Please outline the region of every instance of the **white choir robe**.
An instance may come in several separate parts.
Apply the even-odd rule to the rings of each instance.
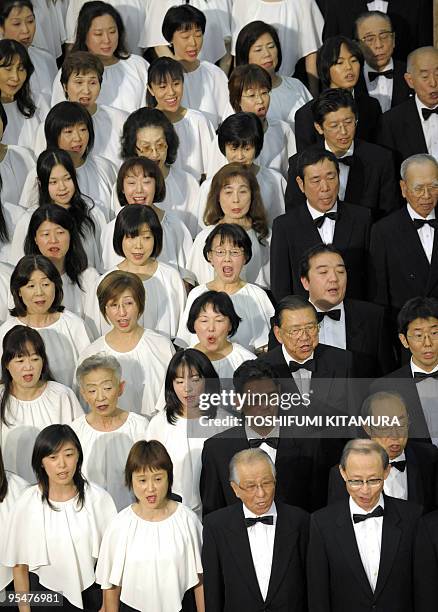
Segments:
[[[27,148],[16,145],[7,145],[7,150],[4,158],[0,162],[0,173],[3,185],[1,195],[2,202],[6,201],[18,206],[20,201],[21,196],[24,183],[29,172],[35,168],[35,160],[32,154]]]
[[[175,167],[191,173],[199,181],[202,175],[207,173],[208,167],[209,152],[214,138],[214,129],[210,121],[201,112],[191,109],[186,109],[186,113],[184,117],[173,124],[179,138],[179,144],[177,158],[175,162]]]
[[[184,107],[191,108],[198,110],[205,114],[212,124],[215,130],[217,129],[225,110],[228,99],[228,82],[224,72],[218,66],[205,61],[201,61],[199,67],[193,71],[184,73],[184,94],[181,102]]]

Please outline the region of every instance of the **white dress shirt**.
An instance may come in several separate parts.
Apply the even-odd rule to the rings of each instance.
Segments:
[[[321,320],[319,331],[319,341],[324,344],[346,350],[346,332],[345,311],[343,302],[329,310],[335,310],[339,309],[341,313],[339,322],[326,316]],[[324,312],[316,306],[315,306],[317,312]]]
[[[426,224],[417,230],[417,232],[419,237],[424,251],[429,262],[431,263],[433,248],[434,238],[434,234],[435,230],[430,224]],[[407,203],[407,210],[412,220],[417,219],[424,220],[424,218],[420,215]],[[435,211],[436,210],[432,210],[430,214],[426,218],[427,220],[436,218]]]
[[[430,433],[432,442],[436,446],[438,446],[438,379],[432,378],[427,378],[416,384],[417,391],[419,396],[428,429]],[[433,373],[438,372],[438,364],[431,372],[427,372],[413,363],[411,358],[411,369],[413,377],[415,372],[428,373]]]
[[[309,394],[312,372],[304,368],[302,368],[291,374],[302,396],[303,394]],[[283,355],[288,366],[290,361],[297,361],[297,363],[303,364],[312,359],[313,359],[314,353],[312,353],[306,360],[302,361],[298,361],[289,355],[283,343],[282,347]]]
[[[340,200],[345,200],[345,194],[348,181],[349,174],[350,168],[348,165],[342,163],[342,158],[352,156],[354,152],[354,140],[351,145],[347,151],[340,157],[338,157],[339,167],[339,191],[338,195]],[[325,149],[332,152],[331,150],[326,141],[325,142]]]
[[[275,503],[273,503],[266,515],[273,515],[273,526],[259,522],[247,528],[248,537],[251,551],[252,558],[259,586],[263,599],[266,600],[269,584],[272,565],[277,515]],[[259,515],[252,513],[243,503],[243,510],[245,518],[255,518]]]
[[[364,510],[357,505],[351,497],[349,500],[350,511],[357,544],[362,563],[373,592],[375,591],[378,576],[380,561],[383,517],[374,517],[355,524],[353,520],[353,514],[367,514],[373,511],[379,504],[384,509],[384,499],[381,493],[378,503],[373,508],[368,511]]]
[[[336,221],[328,218],[325,218],[324,222],[320,228],[317,228],[320,235],[321,239],[324,244],[329,244],[333,243],[333,239],[335,230],[335,225]],[[312,207],[307,200],[307,206],[313,220],[315,220],[324,214]],[[325,212],[337,212],[337,203],[336,201],[332,208]]]
[[[389,496],[406,500],[408,499],[408,493],[407,472],[408,468],[406,464],[405,470],[402,472],[395,467],[391,467],[389,474],[384,483],[384,493]],[[390,461],[390,463],[406,460],[405,452],[403,451],[398,457]]]
[[[376,99],[379,103],[383,112],[385,112],[391,108],[393,89],[393,85],[394,81],[393,78],[381,77],[376,78],[372,83],[369,78],[369,72],[377,72],[374,68],[370,67],[365,61],[364,68],[364,76],[367,89],[370,96]],[[394,68],[394,63],[391,58],[389,62],[384,68],[378,72],[383,72]]]
[[[250,427],[245,422],[245,433],[248,440],[252,439],[269,438],[279,438],[280,433],[278,425],[274,426],[270,432],[266,435],[262,436],[256,431]],[[259,448],[267,453],[271,459],[274,464],[276,459],[277,449],[265,443],[262,443]]]
[[[427,147],[428,153],[432,155],[437,158],[438,156],[438,114],[432,114],[426,121],[423,117],[421,109],[426,108],[419,99],[417,95],[415,95],[415,100],[421,123]],[[432,108],[435,109],[438,105]]]
[[[368,12],[369,11],[380,11],[386,14],[387,13],[388,5],[388,1],[386,0],[374,0],[372,1],[367,3]]]

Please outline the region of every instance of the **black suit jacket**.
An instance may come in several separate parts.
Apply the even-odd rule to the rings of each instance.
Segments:
[[[400,189],[395,177],[393,157],[389,152],[382,147],[356,139],[354,143],[353,164],[349,170],[344,200],[349,202],[369,208],[375,220],[400,207],[401,199]],[[299,188],[296,181],[297,173],[297,164],[300,154],[296,154],[289,159],[288,176],[285,198],[286,212],[293,211],[295,207],[306,202],[306,198]]]
[[[418,521],[421,514],[421,506],[408,502],[385,496],[385,513],[383,521],[381,550],[379,571],[376,588],[374,594],[371,588],[361,561],[350,513],[348,500],[344,500],[320,510],[313,515],[311,521],[308,561],[309,612],[413,612],[413,594],[412,581],[414,540]]]
[[[305,560],[306,556],[308,536],[308,515],[301,509],[277,503],[277,516],[271,574],[266,601],[262,597],[254,567],[242,505],[240,503],[208,515],[204,520],[203,537],[202,563],[204,570],[204,591],[207,612],[260,612],[272,610],[278,612],[307,612]]]
[[[306,204],[295,207],[293,212],[277,217],[273,224],[270,255],[271,283],[271,288],[274,298],[278,301],[287,295],[294,294],[306,295],[300,280],[299,269],[300,261],[305,251],[311,247],[322,243],[321,237],[314,223]],[[336,222],[333,243],[342,253],[349,277],[347,289],[347,296],[362,299],[366,293],[366,282],[367,264],[371,223],[371,215],[369,210],[361,206],[338,202],[339,218]]]
[[[415,612],[428,612],[438,609],[438,510],[423,517],[419,523],[415,551],[414,578],[415,596]]]
[[[408,492],[408,501],[416,503],[422,506],[424,513],[430,512],[436,508],[437,495],[436,491],[437,479],[438,450],[434,445],[409,440],[405,449]],[[349,497],[344,481],[339,471],[339,466],[333,466],[330,471],[329,476],[328,503],[331,504]]]
[[[413,94],[413,90],[410,89],[404,77],[406,70],[406,63],[395,58],[393,61],[394,65],[393,70],[393,88],[391,102],[391,109],[409,99]],[[363,72],[356,88],[362,95],[366,94],[369,95],[365,79],[364,72]],[[382,79],[386,77],[378,77]]]

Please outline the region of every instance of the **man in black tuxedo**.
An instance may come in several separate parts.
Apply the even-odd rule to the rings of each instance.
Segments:
[[[371,209],[374,219],[382,216],[399,207],[401,198],[394,171],[393,155],[382,147],[355,138],[358,114],[355,100],[349,91],[342,89],[328,89],[319,96],[312,106],[315,130],[324,138],[324,147],[335,155],[339,163],[340,173],[339,199],[354,203]],[[286,212],[306,202],[306,195],[297,183],[297,167],[300,157],[299,152],[289,159],[288,180],[285,196]]]
[[[308,530],[308,514],[301,509],[274,501],[275,485],[275,468],[268,455],[260,449],[247,449],[236,454],[230,464],[230,483],[236,497],[241,502],[208,515],[204,520],[202,557],[205,603],[207,612],[225,612],[273,610],[280,612],[307,612],[305,557],[307,552]]]
[[[372,610],[388,612],[413,612],[413,588],[412,581],[414,540],[417,524],[421,514],[421,505],[383,495],[383,487],[390,470],[388,455],[380,445],[370,440],[351,440],[345,447],[340,464],[341,474],[349,494],[349,499],[340,501],[314,513],[311,520],[308,565],[309,612],[346,612]]]
[[[415,603],[415,612],[429,612],[438,608],[438,510],[426,515],[420,520],[417,534],[415,552],[414,575]]]
[[[384,493],[390,496],[415,502],[423,506],[424,514],[433,510],[437,507],[437,477],[438,449],[430,444],[408,440],[409,424],[407,408],[403,399],[398,393],[380,391],[368,397],[363,406],[362,416],[381,420],[383,416],[397,419],[399,426],[372,425],[362,427],[371,440],[379,444],[384,448],[388,455],[391,467],[389,475],[384,484]],[[349,497],[337,465],[330,470],[329,483],[328,502],[331,503]]]
[[[407,201],[406,206],[378,222],[373,226],[371,234],[369,284],[369,299],[388,308],[394,330],[397,313],[407,300],[415,296],[427,296],[438,297],[438,221],[436,217],[435,209],[438,199],[438,162],[431,156],[422,154],[413,156],[404,161],[401,168],[402,179],[400,183],[403,196]]]
[[[377,98],[383,113],[408,99],[411,91],[405,79],[406,63],[392,58],[395,46],[395,35],[390,17],[381,11],[371,11],[361,14],[355,21],[355,38],[359,41],[365,60],[362,83],[364,84],[369,96]]]
[[[314,245],[324,243],[333,243],[341,252],[345,262],[350,280],[347,291],[348,296],[361,299],[365,295],[366,275],[371,219],[370,211],[364,207],[338,201],[339,183],[339,162],[332,152],[321,149],[310,149],[300,154],[297,165],[297,184],[308,200],[292,210],[293,214],[287,213],[276,218],[273,224],[270,261],[271,273],[271,289],[276,302],[290,294],[304,294],[299,272],[299,263],[304,252]]]
[[[437,157],[438,153],[438,118],[437,114],[438,98],[438,50],[431,47],[424,47],[414,51],[409,55],[405,77],[408,85],[415,90],[415,96],[383,114],[381,118],[381,123],[378,143],[393,151],[397,167],[407,158],[418,153],[428,153]]]

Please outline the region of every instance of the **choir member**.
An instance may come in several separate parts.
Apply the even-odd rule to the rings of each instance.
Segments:
[[[6,202],[1,196],[0,201],[0,262],[5,264],[10,262],[11,252],[11,241],[14,228],[24,215],[24,211],[19,206]],[[0,177],[0,195],[2,192],[3,182],[1,174]]]

